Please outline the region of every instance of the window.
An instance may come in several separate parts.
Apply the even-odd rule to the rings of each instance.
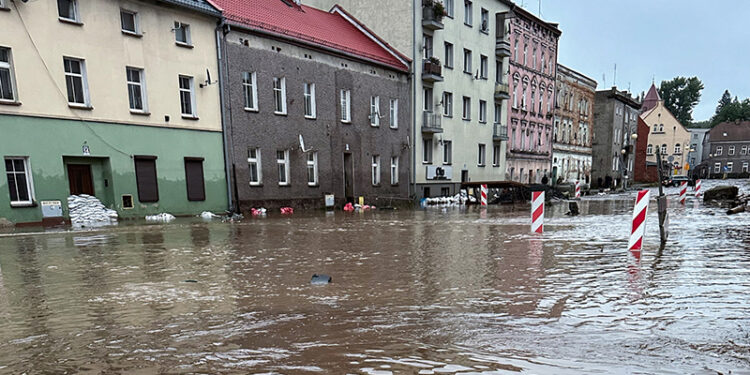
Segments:
[[[445,12],[447,16],[453,18],[454,16],[454,0],[444,0],[444,4]]]
[[[278,182],[278,184],[283,186],[290,184],[289,156],[289,150],[278,150],[277,153]]]
[[[517,82],[514,82],[513,93],[513,105],[512,103],[513,108],[518,108],[519,88],[519,86]]]
[[[136,35],[141,35],[138,13],[122,9],[120,10],[121,26],[122,33]]]
[[[495,82],[498,83],[503,83],[503,71],[502,60],[496,60],[496,70],[495,74],[496,78]]]
[[[728,155],[734,155],[735,153],[735,145],[734,147],[733,145],[728,147]]]
[[[8,157],[3,161],[5,162],[6,176],[9,188],[11,206],[29,205],[33,204],[33,187],[31,177],[31,172],[29,166],[28,158],[22,157]]]
[[[433,143],[431,138],[423,138],[422,142],[423,148],[423,157],[422,159],[423,163],[428,163],[428,164],[432,163],[432,149]]]
[[[391,177],[391,185],[397,185],[399,182],[399,157],[394,155],[391,159],[390,169]]]
[[[674,154],[681,154],[681,144],[677,143],[674,147]],[[733,155],[734,152],[733,147],[731,147],[730,150]]]
[[[526,43],[524,44],[523,57],[523,65],[527,65],[527,57],[528,47],[528,43]]]
[[[518,49],[519,41],[517,38],[514,43],[513,56],[513,58],[514,62],[518,62]]]
[[[372,185],[376,186],[381,184],[380,183],[380,156],[378,155],[373,155],[372,158]]]
[[[487,56],[480,55],[480,78],[485,79],[489,78],[488,77],[488,60]]]
[[[495,104],[494,107],[494,118],[493,122],[496,124],[500,124],[502,121],[501,122],[502,112],[502,105],[500,104]]]
[[[723,149],[723,147],[721,146],[717,146],[715,150],[715,155],[717,156],[722,155]]]
[[[427,34],[423,34],[423,55],[425,59],[428,59],[433,56],[433,41],[432,36]]]
[[[530,101],[530,108],[532,112],[536,109],[535,103],[536,101],[536,91],[532,88],[531,92]]]
[[[203,163],[203,158],[186,157],[184,160],[186,179],[188,201],[206,201],[205,193]]]
[[[542,114],[543,106],[543,93],[541,90],[539,93],[539,100],[538,113],[541,114]]]
[[[191,34],[189,25],[176,21],[174,23],[174,29],[176,44],[183,46],[191,46],[192,44]]]
[[[57,0],[58,8],[58,14],[60,19],[75,22],[80,24],[80,20],[78,12],[78,0]]]
[[[468,0],[464,0],[465,7],[464,14],[464,23],[468,26],[472,26],[473,21],[472,12],[473,14],[473,9],[472,2]]]
[[[444,45],[444,64],[446,68],[448,68],[452,69],[454,64],[453,63],[454,58],[453,48],[453,44],[449,43],[450,42],[445,42]]]
[[[147,112],[147,106],[145,85],[143,69],[134,68],[130,67],[126,67],[126,74],[129,102],[129,107],[131,111],[142,112]]]
[[[453,94],[450,92],[444,92],[443,95],[443,115],[447,117],[452,117],[453,109]]]
[[[733,172],[733,162],[727,162],[726,168],[726,172],[730,172],[729,173]]]
[[[391,99],[390,102],[390,112],[389,110],[390,115],[389,120],[390,126],[393,130],[394,129],[398,128],[398,103],[399,105],[398,99]]]
[[[469,49],[464,49],[464,72],[470,74],[472,73],[472,64],[471,66],[472,60],[472,53]]]
[[[89,98],[87,80],[84,60],[65,57],[64,60],[64,66],[68,100],[69,104],[76,106],[89,106]]]
[[[742,172],[748,172],[748,168],[749,164],[748,162],[743,162],[742,168]]]
[[[715,163],[714,166],[714,173],[720,173],[721,171],[721,163]]]
[[[15,90],[15,81],[11,56],[11,50],[8,48],[0,47],[0,101],[16,101]]]
[[[433,92],[432,88],[426,87],[423,90],[423,110],[431,113],[433,109]]]
[[[536,58],[537,54],[537,49],[536,45],[534,45],[532,53],[532,68],[535,69],[537,68],[537,62]]]
[[[482,167],[485,166],[485,154],[486,148],[485,144],[479,144],[478,147],[478,166]]]
[[[495,167],[499,167],[500,163],[501,152],[501,148],[500,145],[493,145],[493,166]]]
[[[318,181],[318,152],[307,152],[307,170],[308,186],[317,186],[319,182]]]
[[[741,155],[745,155],[747,154],[748,146],[742,146],[741,149],[740,155],[741,153]],[[693,149],[697,148],[696,147],[694,144]]]
[[[619,161],[617,156],[614,156],[612,160],[612,169],[613,171],[617,171],[619,166],[618,160]]]
[[[179,84],[181,107],[181,112],[184,117],[197,117],[196,110],[194,86],[194,81],[193,77],[179,75]]]
[[[452,141],[443,141],[443,164],[447,164],[448,165],[452,163]]]
[[[662,156],[666,156],[667,154],[667,146],[666,144],[662,144],[661,149],[661,154]]]
[[[379,120],[380,116],[379,107],[379,96],[372,96],[370,102],[370,115],[369,115],[371,126],[375,127],[379,126]]]
[[[242,81],[245,104],[245,110],[254,111],[258,111],[257,88],[257,78],[255,72],[242,72]]]
[[[483,8],[481,10],[481,25],[480,30],[483,32],[487,33],[489,29],[489,11]]]
[[[340,90],[340,95],[341,117],[341,122],[347,123],[351,122],[351,110],[350,106],[351,96],[351,90]]]
[[[250,185],[257,186],[262,184],[261,152],[260,148],[249,148],[248,152],[249,182]]]
[[[653,146],[652,144],[648,144],[647,147],[647,155],[652,155],[653,153]]]
[[[487,119],[487,105],[486,101],[480,99],[479,104],[479,122],[482,123],[486,123]]]
[[[471,118],[470,114],[471,112],[471,99],[468,97],[463,97],[463,103],[462,107],[463,109],[462,114],[462,118],[465,120],[470,120]]]
[[[521,102],[521,108],[524,110],[528,109],[527,108],[526,104],[527,94],[526,87],[524,87],[522,91]]]
[[[134,158],[136,178],[139,201],[144,203],[159,202],[159,197],[156,164],[157,156],[135,156]]]
[[[303,83],[304,97],[304,102],[305,118],[316,118],[316,107],[315,84],[313,83]]]
[[[286,104],[286,95],[285,78],[273,77],[273,89],[275,108],[273,113],[281,115],[286,115],[287,111]]]

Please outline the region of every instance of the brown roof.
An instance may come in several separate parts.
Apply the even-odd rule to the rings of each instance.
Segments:
[[[648,111],[653,108],[656,107],[661,99],[657,89],[653,83],[643,101],[642,107],[642,111],[644,112]]]
[[[708,141],[711,142],[738,141],[750,141],[750,121],[735,121],[733,122],[725,122],[715,125],[708,133]]]

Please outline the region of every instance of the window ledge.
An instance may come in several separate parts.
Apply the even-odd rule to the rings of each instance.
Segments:
[[[23,104],[19,101],[11,100],[0,100],[0,105],[19,106]]]
[[[82,26],[85,25],[81,22],[77,20],[75,20],[59,17],[58,20],[62,23],[64,23],[78,26]]]
[[[350,120],[346,120],[345,122],[345,120],[341,120],[341,123],[346,124],[351,124],[351,121]]]
[[[399,183],[394,183],[396,184],[392,183],[390,185],[391,187],[395,187],[399,186]]]
[[[487,121],[479,121],[480,124],[487,124]]]
[[[142,38],[144,34],[135,32],[125,30],[121,30],[122,34],[132,37],[138,38]]]
[[[470,122],[471,120],[471,118],[462,118],[463,121]]]
[[[274,111],[274,115],[283,116],[287,116],[287,113],[283,112],[280,112]]]
[[[181,118],[187,120],[191,120],[195,121],[199,120],[199,117],[195,116],[187,115],[182,115]]]
[[[289,183],[285,183],[283,184],[279,183],[278,186],[281,187],[291,187],[291,184]]]
[[[381,187],[381,184],[379,183],[377,184],[372,184],[373,187]]]
[[[193,49],[194,47],[194,45],[181,42],[176,41],[175,44],[180,47],[184,48]]]
[[[484,34],[487,35],[489,35],[489,30],[487,29],[484,30],[480,29],[479,31]]]
[[[246,107],[243,109],[247,112],[252,112],[256,113],[260,111],[256,108],[250,108]]]
[[[315,116],[304,116],[305,119],[312,120],[317,120],[317,117]]]
[[[263,184],[261,183],[249,183],[249,186],[252,187],[263,187]]]
[[[68,103],[69,107],[73,109],[88,110],[92,110],[94,109],[93,106],[88,105],[84,104]]]
[[[130,110],[130,113],[133,115],[146,116],[150,116],[151,114],[151,113],[146,111]]]
[[[373,128],[378,128],[381,126],[378,124],[371,124],[369,125]]]
[[[0,7],[0,11],[10,11],[10,8],[8,7]]]
[[[499,164],[494,164],[491,166],[495,167],[499,167]]]
[[[443,165],[447,165],[448,166],[452,165],[452,162],[445,163],[444,161]]]
[[[308,187],[315,188],[319,187],[321,186],[317,183],[313,184],[309,184],[308,182]]]
[[[454,118],[452,117],[454,116],[450,115],[443,114],[443,117],[450,118]]]
[[[453,70],[454,68],[453,66],[445,65],[443,66],[447,69]]]
[[[398,126],[393,127],[395,126],[393,126],[388,127],[392,130],[398,130]]]
[[[430,161],[422,161],[422,164],[425,165],[432,165],[432,162]]]
[[[478,164],[477,166],[483,168],[487,166],[485,165],[480,165]]]
[[[473,25],[468,23],[464,22],[464,25],[469,27],[472,28],[473,28]]]
[[[21,202],[15,203],[11,202],[10,204],[11,208],[27,208],[36,207],[38,206],[36,202]]]

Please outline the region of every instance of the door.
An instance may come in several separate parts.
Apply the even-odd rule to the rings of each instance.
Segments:
[[[69,183],[70,194],[73,195],[87,194],[93,196],[95,195],[91,170],[91,166],[87,164],[68,164],[67,167]]]
[[[354,192],[353,169],[353,161],[351,153],[344,153],[344,191],[345,199],[349,202],[354,202]]]
[[[464,183],[469,182],[469,171],[467,170],[462,170],[461,173],[461,182]]]

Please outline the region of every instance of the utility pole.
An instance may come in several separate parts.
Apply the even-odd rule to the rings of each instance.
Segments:
[[[663,170],[662,172],[663,164],[660,149],[660,147],[657,147],[656,152],[659,194],[657,198],[658,210],[659,224],[661,245],[663,246],[666,242],[668,237],[667,224],[667,199],[663,191]]]

